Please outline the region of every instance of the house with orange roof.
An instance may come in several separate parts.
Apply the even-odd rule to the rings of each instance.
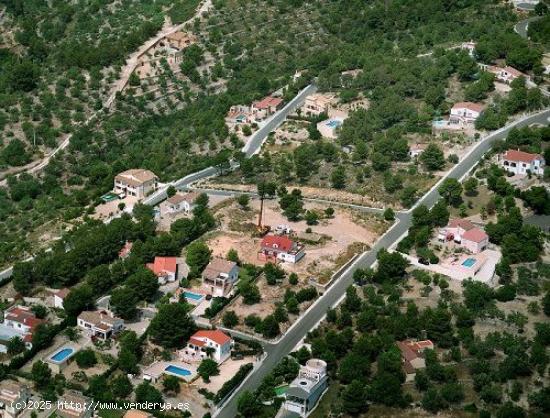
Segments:
[[[283,103],[283,99],[278,97],[268,96],[261,100],[253,102],[251,108],[251,112],[256,120],[263,120],[282,108]]]
[[[278,261],[294,263],[298,262],[305,254],[304,247],[303,245],[293,240],[286,236],[270,235],[266,235],[261,242],[261,247],[259,253],[259,258],[266,261]]]
[[[488,235],[481,229],[477,227],[471,222],[465,219],[451,219],[446,227],[439,230],[438,239],[443,242],[449,241],[453,241],[473,253],[476,254],[481,252],[487,248],[489,241]]]
[[[233,341],[230,336],[221,331],[222,330],[200,330],[191,336],[185,348],[178,351],[178,356],[181,361],[192,363],[201,361],[206,358],[211,358],[220,364],[230,357]]]
[[[424,356],[424,351],[428,349],[433,350],[434,346],[433,342],[429,340],[417,341],[407,340],[395,343],[401,352],[401,357],[404,371],[406,375],[406,381],[408,382],[413,381],[417,370],[422,369],[426,367]]]
[[[506,171],[518,175],[526,175],[530,173],[538,175],[543,175],[544,171],[545,161],[542,155],[524,152],[519,150],[509,150],[499,157],[500,164]]]
[[[450,123],[460,124],[473,123],[480,116],[483,111],[485,106],[482,104],[470,102],[459,102],[454,104],[451,110],[449,119]]]
[[[176,281],[186,277],[186,265],[183,259],[179,257],[162,257],[156,256],[153,263],[147,263],[146,267],[154,273],[158,277],[159,284],[163,285],[167,283]]]

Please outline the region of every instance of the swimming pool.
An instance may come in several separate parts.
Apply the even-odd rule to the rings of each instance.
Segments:
[[[188,291],[186,291],[184,292],[184,296],[186,299],[190,299],[196,301],[203,299],[204,295]]]
[[[470,268],[475,265],[476,261],[476,259],[474,258],[467,258],[462,262],[462,266]]]
[[[338,120],[332,119],[326,123],[327,126],[331,128],[335,128],[341,125],[342,123],[342,122]]]
[[[185,369],[174,365],[169,365],[169,366],[165,368],[165,371],[169,373],[177,375],[182,377],[189,376],[192,374],[190,370]]]
[[[74,349],[70,348],[61,348],[63,349],[59,350],[49,358],[51,360],[58,363],[64,362],[66,360],[74,353]]]
[[[445,126],[447,125],[447,121],[445,120],[437,120],[432,122],[433,126]]]

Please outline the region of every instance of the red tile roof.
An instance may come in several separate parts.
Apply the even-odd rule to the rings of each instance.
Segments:
[[[448,226],[448,227],[455,228],[460,227],[466,231],[467,231],[472,229],[476,227],[469,221],[465,219],[453,219],[449,221]]]
[[[294,246],[294,242],[289,238],[284,236],[266,235],[261,242],[261,246],[266,248],[279,250],[287,252],[291,251]]]
[[[520,162],[530,163],[537,159],[541,159],[543,157],[539,154],[534,154],[521,151],[517,150],[509,150],[505,153],[504,158],[506,160]]]
[[[191,337],[189,341],[189,343],[199,347],[201,347],[205,345],[205,342],[201,340],[199,340],[195,338]]]
[[[457,109],[464,108],[480,113],[485,107],[483,104],[470,102],[459,102],[453,105],[453,109]]]
[[[32,331],[37,325],[38,325],[44,322],[42,319],[37,318],[34,314],[30,309],[26,307],[15,306],[8,309],[5,313],[5,319],[20,323],[30,327]]]
[[[70,290],[71,289],[65,288],[61,288],[63,289],[60,289],[54,293],[56,296],[62,299],[63,299],[69,294]]]
[[[165,274],[167,272],[175,273],[177,268],[177,261],[176,257],[155,257],[154,263],[149,263],[145,266],[154,272],[157,276]]]
[[[520,71],[510,66],[507,66],[503,68],[503,70],[512,75],[516,77],[524,76],[524,74]]]
[[[488,235],[482,230],[478,228],[474,228],[467,231],[462,235],[462,239],[478,243],[488,239]]]
[[[253,105],[258,109],[266,109],[270,107],[276,107],[282,103],[284,101],[280,98],[272,97],[273,96],[268,96],[266,97],[260,101],[254,102]]]
[[[191,336],[191,339],[196,339],[207,338],[217,343],[218,344],[223,345],[231,341],[231,338],[223,332],[219,330],[200,330]]]

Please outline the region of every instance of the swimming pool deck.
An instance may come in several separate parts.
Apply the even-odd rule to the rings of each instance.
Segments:
[[[473,255],[463,254],[457,255],[441,261],[439,264],[424,265],[419,263],[417,258],[408,255],[404,255],[415,267],[441,274],[458,281],[463,281],[469,278],[492,285],[494,274],[496,264],[500,261],[501,255],[500,251],[486,250],[481,253]],[[468,258],[475,258],[480,267],[479,268],[474,264],[473,268],[469,268],[461,264]]]
[[[189,364],[179,361],[176,360],[172,361],[162,361],[156,362],[152,364],[147,368],[143,372],[143,378],[149,377],[155,383],[161,376],[165,374],[175,376],[180,378],[188,383],[194,380],[197,376],[197,372],[196,367]],[[177,367],[188,370],[192,373],[187,376],[178,375],[173,373],[166,372],[166,368],[172,365]]]
[[[53,350],[49,351],[43,359],[50,368],[54,373],[59,373],[67,366],[70,361],[74,356],[80,349],[78,345],[69,342],[59,345]],[[72,350],[72,351],[56,361],[53,357],[64,350]]]

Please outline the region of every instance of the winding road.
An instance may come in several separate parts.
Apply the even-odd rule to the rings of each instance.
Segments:
[[[274,130],[284,122],[287,116],[304,103],[306,96],[315,93],[317,90],[316,85],[310,84],[302,90],[288,103],[284,107],[269,118],[262,125],[250,138],[242,149],[242,151],[248,158],[260,151],[261,147],[267,138],[270,132]],[[218,174],[218,169],[214,167],[209,167],[172,182],[166,184],[156,192],[150,196],[144,199],[142,203],[150,205],[156,205],[167,198],[166,191],[170,185],[178,189],[187,189],[194,183],[198,181]],[[232,169],[238,168],[238,164],[233,164]]]

